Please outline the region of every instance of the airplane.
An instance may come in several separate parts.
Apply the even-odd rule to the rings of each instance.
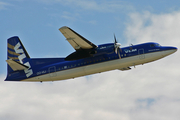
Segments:
[[[160,59],[173,53],[177,51],[177,47],[165,46],[161,46],[160,44],[153,42],[144,43],[125,47],[121,48],[121,44],[117,42],[115,35],[114,36],[114,43],[110,43],[98,45],[96,45],[85,38],[70,28],[66,26],[59,28],[60,31],[75,50],[75,51],[66,57],[62,58],[31,58],[20,40],[17,36],[12,37],[7,40],[7,76],[5,81],[13,81],[36,82],[53,81],[70,79],[82,76],[118,69],[123,71],[132,69],[131,67],[151,62]]]

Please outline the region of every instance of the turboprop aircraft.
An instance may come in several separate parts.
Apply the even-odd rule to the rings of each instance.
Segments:
[[[12,37],[7,40],[7,76],[5,81],[28,81],[35,82],[63,80],[93,74],[111,70],[118,69],[123,71],[132,69],[129,67],[151,62],[160,59],[173,53],[177,51],[177,48],[175,47],[160,46],[160,44],[152,42],[145,43],[121,48],[121,44],[117,42],[115,35],[114,36],[114,43],[110,43],[106,44],[96,45],[91,42],[77,33],[69,27],[64,26],[59,29],[60,31],[75,50],[76,51],[64,58],[31,58],[20,40],[17,36]]]

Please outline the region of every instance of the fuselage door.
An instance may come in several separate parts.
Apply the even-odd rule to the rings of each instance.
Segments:
[[[139,58],[140,59],[145,59],[144,50],[145,49],[140,49],[138,50]]]
[[[55,77],[56,75],[56,68],[57,67],[53,66],[48,69],[50,77]]]

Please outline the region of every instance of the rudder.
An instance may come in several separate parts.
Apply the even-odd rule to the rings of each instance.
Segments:
[[[19,38],[20,37],[15,36],[10,38],[7,41],[7,61],[6,61],[8,64],[8,72],[7,70],[8,74],[9,74],[15,71],[22,70],[24,70],[25,73],[27,77],[28,77],[33,74],[30,63],[29,64],[30,57],[22,43]]]

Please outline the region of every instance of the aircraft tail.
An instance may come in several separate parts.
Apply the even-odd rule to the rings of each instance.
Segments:
[[[13,82],[16,78],[16,80],[20,80],[19,76],[18,78],[17,76],[19,75],[13,76],[13,74],[17,73],[15,74],[20,74],[21,77],[23,77],[23,76],[27,78],[28,77],[33,74],[33,72],[31,68],[30,62],[28,61],[30,61],[30,57],[23,45],[19,38],[20,37],[15,36],[10,38],[7,41],[7,59],[6,61],[8,65],[7,66],[7,76],[6,81],[14,79]]]

